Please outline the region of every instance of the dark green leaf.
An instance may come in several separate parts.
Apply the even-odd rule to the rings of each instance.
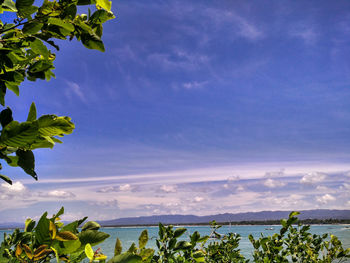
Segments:
[[[13,121],[12,112],[12,111],[9,107],[1,111],[0,116],[0,121],[1,125],[3,128],[7,125],[12,121]]]
[[[85,33],[81,35],[81,40],[84,46],[90,49],[94,49],[103,52],[105,51],[104,45],[100,38],[95,34],[89,33]]]
[[[94,246],[102,242],[111,235],[101,232],[94,230],[85,230],[87,231],[83,231],[77,235],[83,246],[84,246],[89,243],[93,246]]]
[[[142,262],[142,258],[140,256],[129,253],[125,253],[121,255],[118,255],[109,260],[108,263],[140,263]]]
[[[29,150],[23,150],[19,149],[16,152],[17,157],[18,155],[18,166],[20,166],[26,173],[30,175],[36,180],[38,179],[37,176],[37,175],[34,170],[35,168],[35,160],[33,152]]]
[[[4,175],[0,174],[0,179],[4,180],[5,181],[11,185],[12,185],[12,180],[8,177]]]
[[[35,228],[35,237],[39,244],[48,244],[50,243],[50,239],[49,224],[49,219],[47,219],[47,212],[45,212],[41,217],[36,227]]]
[[[184,233],[188,230],[185,228],[179,228],[175,230],[174,233],[174,237],[177,238],[181,236],[182,234],[183,236],[183,232]]]
[[[43,26],[43,24],[39,22],[33,21],[28,23],[23,26],[22,30],[24,34],[29,35],[37,33]]]
[[[30,107],[27,119],[27,121],[35,121],[37,117],[37,113],[36,106],[34,102],[33,101]]]

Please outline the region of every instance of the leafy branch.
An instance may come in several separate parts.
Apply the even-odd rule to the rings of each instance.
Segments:
[[[111,10],[111,2],[107,0],[69,0],[52,1],[44,0],[40,7],[33,5],[35,0],[0,0],[0,14],[4,12],[14,12],[17,18],[11,23],[0,21],[0,104],[5,107],[5,97],[8,89],[19,96],[21,83],[26,80],[33,81],[40,79],[48,81],[55,76],[53,72],[56,55],[47,45],[59,50],[59,46],[54,41],[55,39],[66,40],[76,39],[89,49],[95,49],[103,52],[105,48],[101,39],[103,31],[103,23],[115,17]],[[35,159],[32,150],[39,148],[51,148],[57,143],[62,142],[57,138],[72,133],[74,126],[69,117],[60,117],[53,115],[46,115],[36,118],[36,108],[33,102],[26,122],[13,121],[12,110],[8,107],[2,110],[0,114],[0,121],[2,128],[0,138],[0,157],[10,166],[19,166],[28,174],[37,180],[37,175],[35,171]],[[79,5],[89,5],[94,6],[94,13],[90,9],[88,14],[79,14],[77,10]],[[11,179],[4,175],[0,175],[1,179],[11,184]]]

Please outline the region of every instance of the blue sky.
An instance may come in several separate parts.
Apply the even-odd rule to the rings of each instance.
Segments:
[[[22,221],[29,216],[34,217],[47,210],[53,214],[62,205],[66,206],[68,220],[87,215],[92,219],[102,219],[155,214],[204,214],[269,210],[296,210],[321,208],[350,209],[350,25],[350,3],[345,1],[153,1],[113,1],[113,10],[118,18],[105,24],[103,39],[106,47],[106,53],[85,49],[77,42],[61,43],[56,62],[56,79],[49,82],[26,82],[21,89],[21,96],[7,95],[7,103],[15,109],[15,119],[25,120],[31,102],[36,101],[39,114],[51,113],[71,116],[77,129],[53,150],[40,150],[36,152],[39,181],[35,182],[20,170],[5,167],[3,171],[16,180],[12,187],[0,185],[0,221]]]

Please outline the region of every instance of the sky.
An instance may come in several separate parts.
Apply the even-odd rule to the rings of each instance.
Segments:
[[[7,93],[7,104],[13,108],[16,120],[25,121],[31,102],[35,100],[39,114],[52,114],[71,117],[76,126],[74,133],[63,138],[64,143],[52,149],[36,150],[36,169],[40,180],[36,181],[19,169],[4,167],[3,172],[15,181],[12,186],[0,182],[0,222],[23,222],[27,217],[36,218],[45,211],[53,214],[63,205],[66,211],[65,220],[74,220],[86,216],[94,220],[101,220],[133,216],[168,214],[188,214],[203,215],[267,210],[350,209],[350,1],[231,1],[227,0],[217,1],[155,1],[130,0],[113,1],[112,9],[117,18],[104,24],[103,40],[106,48],[106,53],[86,49],[77,41],[61,41],[55,64],[56,79],[50,81],[24,82],[20,90],[20,97]]]

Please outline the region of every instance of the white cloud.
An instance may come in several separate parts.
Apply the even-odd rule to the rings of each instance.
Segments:
[[[204,200],[204,198],[202,197],[196,196],[194,199],[195,202],[200,202]]]
[[[264,185],[267,187],[272,188],[282,187],[286,185],[286,183],[276,180],[274,180],[270,178],[264,181]]]
[[[26,187],[20,182],[18,181],[12,184],[12,185],[5,183],[1,184],[2,188],[6,190],[8,192],[22,192],[26,190]]]
[[[325,195],[317,197],[316,196],[316,201],[321,204],[326,204],[332,201],[335,201],[336,199],[335,197],[329,194],[325,194]]]
[[[119,188],[120,191],[130,191],[132,189],[130,184],[122,184],[124,185],[120,185]]]
[[[48,194],[47,195],[51,197],[66,198],[76,197],[75,196],[72,192],[70,192],[62,190],[55,190],[48,192]]]
[[[162,185],[160,188],[160,190],[166,193],[176,193],[177,191],[176,187],[172,185]]]
[[[317,172],[312,172],[314,173],[309,173],[303,176],[301,180],[300,181],[301,184],[309,185],[313,185],[321,182],[325,180],[326,176],[325,174]]]

